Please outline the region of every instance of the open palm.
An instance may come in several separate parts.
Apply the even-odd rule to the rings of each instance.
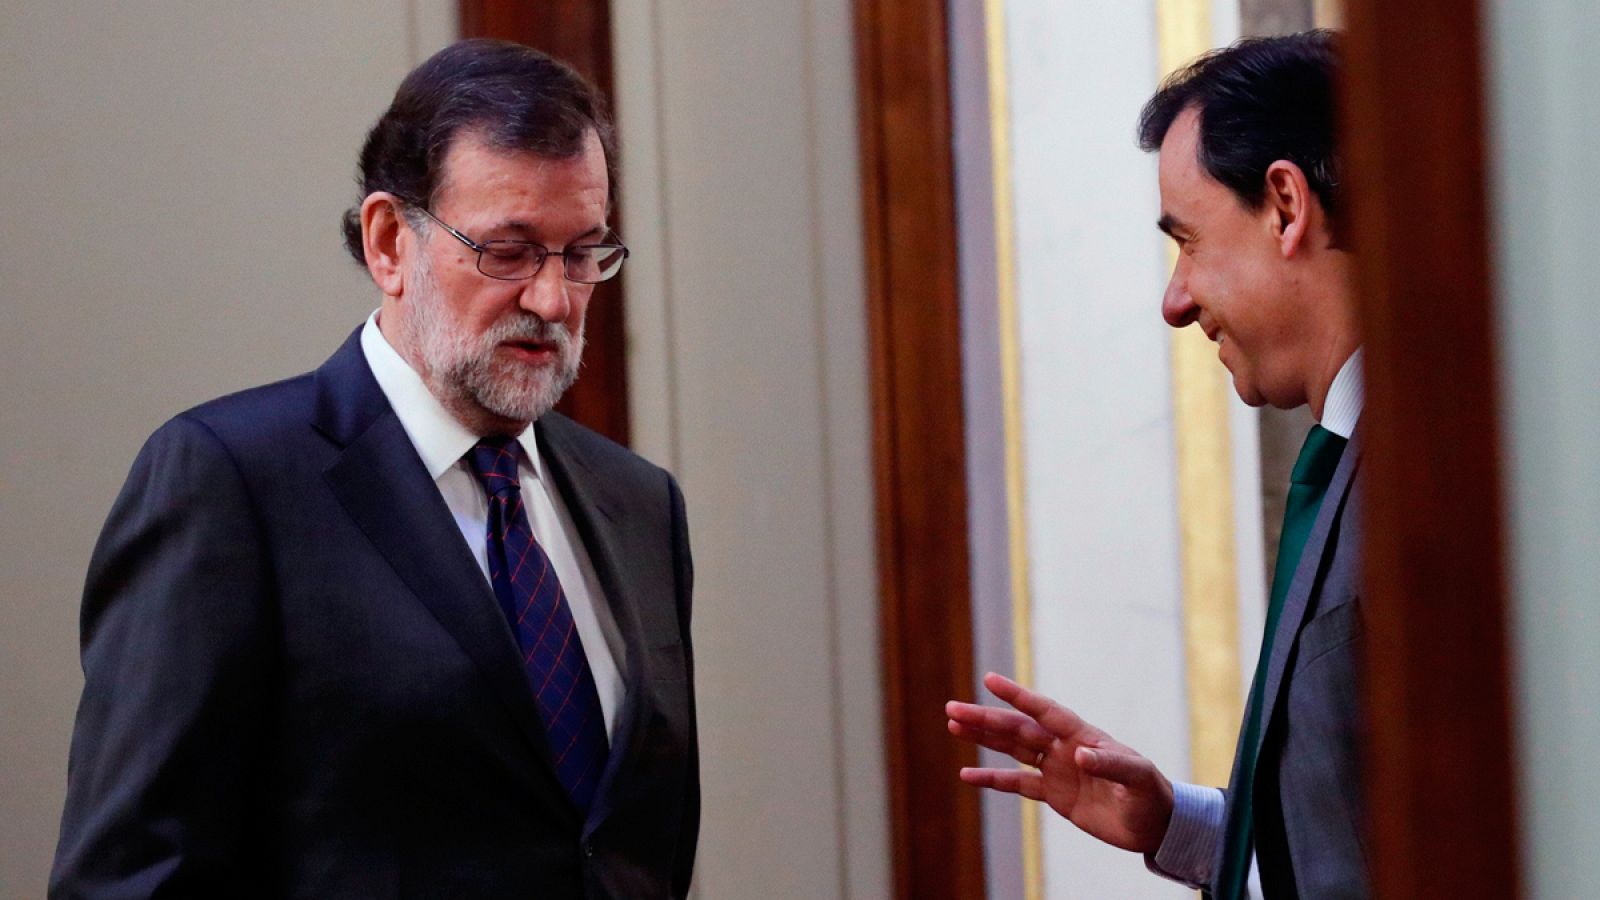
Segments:
[[[1172,785],[1150,761],[1085,721],[1069,709],[992,672],[983,680],[987,689],[1014,709],[994,708],[953,701],[946,706],[950,733],[1006,755],[1036,769],[965,768],[959,773],[962,780],[974,785],[1009,792],[1043,802],[1088,834],[1119,848],[1151,854],[1159,848],[1172,813]]]

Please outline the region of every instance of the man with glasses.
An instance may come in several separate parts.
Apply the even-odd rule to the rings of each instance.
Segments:
[[[519,45],[469,40],[442,51],[408,75],[360,155],[361,202],[343,221],[347,247],[382,292],[381,307],[314,373],[205,404],[171,420],[148,441],[111,513],[89,568],[82,619],[85,686],[71,751],[68,795],[51,889],[54,896],[535,897],[682,897],[688,892],[699,822],[699,784],[689,623],[692,574],[682,497],[669,474],[550,410],[577,376],[592,285],[616,276],[629,252],[608,226],[613,183],[611,128],[597,92],[563,64]]]

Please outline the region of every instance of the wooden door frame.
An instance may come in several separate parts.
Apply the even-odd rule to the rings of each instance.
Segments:
[[[976,792],[956,779],[960,766],[977,764],[976,749],[947,735],[943,705],[950,698],[971,698],[974,688],[959,287],[949,49],[945,0],[856,0],[855,25],[867,270],[885,721],[895,891],[900,899],[983,897],[985,886],[980,800]]]
[[[1520,891],[1512,742],[1494,318],[1485,139],[1485,95],[1477,5],[1440,0],[1347,0],[1345,136],[1365,342],[1366,405],[1361,424],[1365,443],[1366,698],[1369,735],[1366,783],[1375,895],[1392,898],[1516,897]]]
[[[459,0],[461,36],[498,38],[524,44],[563,60],[596,85],[614,110],[614,66],[612,54],[610,0]],[[620,277],[596,286],[585,321],[586,344],[581,377],[561,399],[556,409],[620,443],[627,444],[630,436],[624,299],[627,274],[626,267]],[[622,233],[620,198],[616,198],[611,225]]]

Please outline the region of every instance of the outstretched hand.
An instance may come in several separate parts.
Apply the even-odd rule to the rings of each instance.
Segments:
[[[947,702],[948,728],[955,735],[1009,756],[1035,769],[962,768],[960,778],[969,784],[1017,794],[1045,803],[1088,834],[1122,849],[1154,854],[1165,836],[1173,806],[1172,785],[1149,760],[1089,724],[1067,708],[1000,675],[990,672],[983,680],[989,691],[1015,709],[992,708],[956,701]]]

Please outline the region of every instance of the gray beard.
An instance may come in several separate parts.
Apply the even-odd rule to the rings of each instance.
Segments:
[[[549,411],[577,380],[585,338],[581,326],[575,336],[564,325],[546,322],[534,314],[519,311],[497,322],[481,335],[468,334],[449,318],[425,256],[413,271],[412,313],[408,318],[408,338],[423,365],[422,377],[432,393],[455,415],[476,408],[499,418],[522,423],[532,422]],[[496,347],[509,340],[546,342],[558,349],[556,364],[536,367],[496,354]]]

